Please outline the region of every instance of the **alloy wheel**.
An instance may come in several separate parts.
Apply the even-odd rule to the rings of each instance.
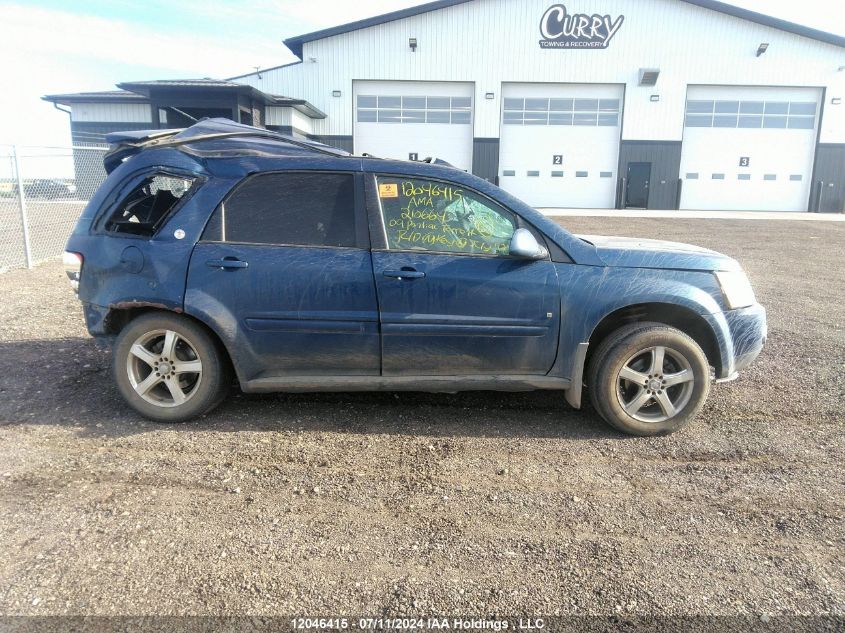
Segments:
[[[656,423],[666,421],[681,412],[690,401],[694,386],[694,375],[690,363],[680,352],[664,346],[655,346],[638,351],[627,359],[617,377],[617,397],[621,406],[628,415],[641,422]]]
[[[175,407],[183,404],[196,394],[202,378],[202,363],[193,344],[184,336],[172,330],[152,330],[137,338],[127,354],[126,369],[130,383],[137,395],[147,402],[160,407]]]

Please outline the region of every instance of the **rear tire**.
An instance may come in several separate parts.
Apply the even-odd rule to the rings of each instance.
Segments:
[[[589,364],[587,382],[592,405],[605,421],[619,430],[632,435],[649,436],[670,434],[688,425],[703,407],[710,390],[710,374],[708,361],[700,346],[691,338],[676,328],[657,323],[637,323],[623,327],[609,335],[598,347]]]
[[[170,313],[156,312],[145,314],[127,324],[118,336],[113,355],[113,373],[120,393],[132,408],[145,417],[158,422],[183,422],[209,412],[226,397],[231,381],[231,371],[225,354],[207,331],[200,325],[185,317]]]

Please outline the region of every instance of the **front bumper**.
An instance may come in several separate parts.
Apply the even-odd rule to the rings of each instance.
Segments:
[[[760,303],[749,307],[740,309],[727,311],[723,313],[730,338],[730,351],[729,362],[723,364],[723,375],[718,378],[725,378],[745,369],[759,356],[766,342],[768,333],[766,314],[765,308]]]

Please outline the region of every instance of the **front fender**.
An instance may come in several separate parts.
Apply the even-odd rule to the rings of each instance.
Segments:
[[[562,327],[557,361],[552,373],[570,379],[572,384],[568,398],[579,401],[580,378],[587,352],[583,345],[588,342],[596,328],[605,317],[621,309],[635,305],[661,303],[685,308],[702,317],[714,331],[722,368],[731,365],[733,351],[729,328],[724,316],[720,289],[714,276],[709,272],[662,269],[645,269],[598,267],[569,264],[557,264],[561,288]]]

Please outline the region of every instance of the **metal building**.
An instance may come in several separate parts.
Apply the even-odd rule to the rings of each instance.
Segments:
[[[54,95],[45,98],[71,107],[71,122],[76,141],[93,139],[90,135],[130,126],[175,127],[203,116],[223,116],[320,140],[355,152],[407,159],[437,156],[496,183],[537,207],[560,207],[843,211],[845,200],[845,38],[709,0],[443,0],[285,40],[300,62],[222,80],[120,84],[121,92]]]

